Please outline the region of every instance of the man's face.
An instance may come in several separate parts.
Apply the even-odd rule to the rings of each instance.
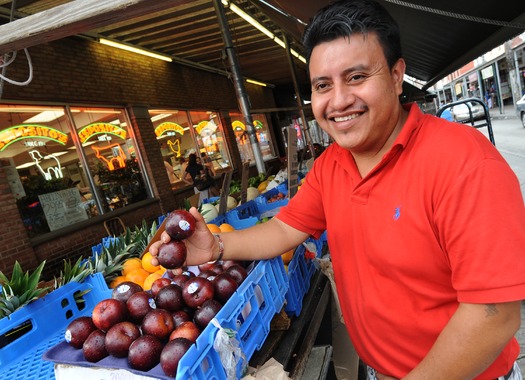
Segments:
[[[366,36],[357,33],[347,38],[340,38],[317,45],[312,52],[309,65],[312,90],[312,107],[315,117],[319,124],[339,145],[355,154],[373,155],[382,149],[400,119],[401,109],[398,96],[402,93],[402,85],[405,65],[403,60],[399,60],[390,71],[382,49],[375,33],[370,33]]]

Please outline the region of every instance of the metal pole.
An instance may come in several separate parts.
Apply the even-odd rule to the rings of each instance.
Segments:
[[[238,100],[240,109],[245,119],[246,129],[251,145],[254,154],[256,166],[259,174],[261,173],[265,173],[265,167],[257,137],[256,131],[250,113],[250,108],[248,96],[245,89],[244,84],[236,54],[229,29],[224,9],[221,0],[213,0],[213,2],[217,15],[226,52],[233,77],[234,85]]]
[[[502,100],[501,86],[501,82],[500,78],[498,61],[496,61],[494,62],[495,72],[495,76],[497,81],[498,95],[497,93],[499,109],[500,114],[504,114]]]
[[[299,87],[297,81],[297,77],[292,55],[290,49],[288,40],[284,32],[282,35],[285,44],[287,55],[291,73],[298,106],[303,125],[302,132],[310,151],[313,158],[315,158],[315,151],[313,146],[311,137],[309,131],[309,127],[307,119],[304,110],[304,104],[302,96],[300,92]]]

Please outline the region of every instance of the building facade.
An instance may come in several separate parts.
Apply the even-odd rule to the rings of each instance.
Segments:
[[[434,89],[438,97],[439,104],[444,104],[468,97],[475,97],[483,100],[488,107],[501,109],[505,106],[515,104],[525,93],[525,32],[513,39],[485,54],[444,78],[435,85]]]
[[[104,220],[118,215],[128,227],[139,226],[144,219],[149,223],[161,215],[180,207],[185,199],[194,193],[193,187],[182,180],[185,161],[192,152],[211,164],[217,178],[227,170],[239,171],[243,160],[250,160],[244,137],[235,90],[230,79],[224,76],[119,50],[77,37],[71,37],[28,49],[30,63],[21,51],[4,74],[13,81],[25,82],[32,70],[33,80],[27,85],[21,87],[4,81],[0,101],[0,239],[4,244],[0,259],[0,271],[9,274],[15,261],[19,261],[24,270],[30,270],[46,259],[45,275],[50,276],[62,267],[63,259],[75,259],[91,254],[91,246],[98,244],[107,233],[103,225]],[[258,111],[253,118],[265,162],[270,166],[279,161],[280,127],[280,119],[273,114]],[[253,109],[276,109],[273,89],[247,84],[246,88]]]

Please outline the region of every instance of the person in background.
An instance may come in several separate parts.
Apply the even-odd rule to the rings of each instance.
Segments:
[[[195,207],[190,210],[198,222],[195,233],[185,241],[188,249],[187,264],[194,265],[220,259],[256,260],[272,258],[295,247],[310,236],[317,238],[326,230],[340,304],[347,329],[359,356],[367,366],[369,380],[498,379],[521,379],[521,372],[516,362],[520,348],[514,336],[520,325],[521,300],[525,298],[525,261],[522,256],[525,245],[525,209],[518,180],[505,160],[485,136],[474,128],[449,122],[421,112],[416,104],[403,105],[399,102],[405,70],[398,25],[380,4],[372,0],[339,0],[320,10],[306,29],[304,39],[312,92],[312,110],[319,125],[335,140],[316,160],[297,194],[269,221],[247,229],[212,236]],[[149,249],[156,256],[160,243],[170,241],[165,232]]]
[[[194,190],[195,194],[200,194],[199,201],[199,206],[203,200],[209,198],[208,189],[199,191],[195,185],[195,181],[197,177],[205,174],[205,170],[204,166],[197,161],[198,159],[196,153],[191,153],[188,157],[188,165],[187,165],[182,178],[183,181],[191,185],[194,185]]]
[[[450,109],[451,108],[447,108],[441,113],[440,117],[446,120],[451,121],[455,121],[454,118],[454,117]],[[445,106],[444,105],[444,103],[441,103],[441,107]]]
[[[169,180],[171,184],[175,183],[177,180],[173,167],[169,162],[165,160],[164,163]]]

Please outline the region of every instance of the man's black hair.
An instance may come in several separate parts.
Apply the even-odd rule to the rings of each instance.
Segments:
[[[391,69],[393,66],[402,55],[401,50],[400,32],[398,24],[383,6],[373,0],[338,0],[321,9],[314,17],[306,29],[303,38],[303,44],[307,61],[309,61],[313,48],[321,43],[331,41],[343,37],[350,37],[352,34],[357,33],[365,35],[369,33],[376,33],[383,50],[386,60]]]

